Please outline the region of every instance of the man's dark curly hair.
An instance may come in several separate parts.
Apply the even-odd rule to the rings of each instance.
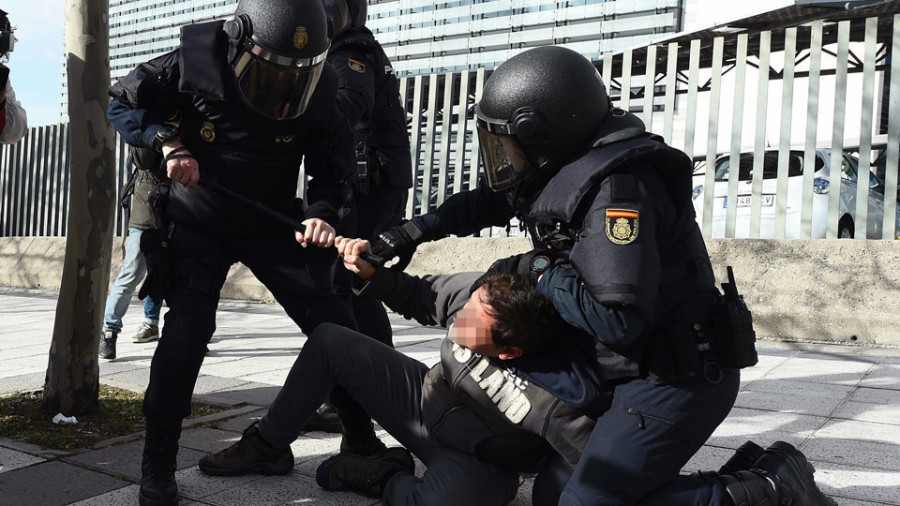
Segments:
[[[520,347],[525,353],[531,353],[547,343],[552,335],[559,333],[563,321],[549,299],[538,292],[533,283],[526,276],[503,272],[489,273],[482,277],[475,289],[485,287],[481,302],[486,305],[486,313],[496,320],[492,328],[492,339],[498,348]]]

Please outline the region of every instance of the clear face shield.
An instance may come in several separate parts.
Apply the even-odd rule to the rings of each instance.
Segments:
[[[303,114],[316,87],[323,68],[327,50],[315,57],[294,59],[279,55],[263,48],[252,40],[246,38],[241,41],[240,54],[233,66],[239,93],[246,104],[261,115],[277,120],[282,120],[295,118]]]
[[[499,123],[489,122],[477,116],[476,122],[481,158],[489,188],[496,192],[507,192],[511,190],[520,182],[534,172],[534,168],[528,159],[518,140],[512,127],[508,122]]]

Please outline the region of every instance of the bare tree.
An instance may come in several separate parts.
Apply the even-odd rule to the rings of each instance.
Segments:
[[[66,0],[66,43],[71,149],[70,208],[68,217],[65,262],[44,389],[43,406],[50,413],[60,411],[67,415],[83,414],[97,407],[99,390],[98,347],[104,308],[108,290],[115,211],[116,188],[114,150],[115,135],[106,115],[109,100],[107,94],[110,78],[108,58],[109,44],[109,0]]]

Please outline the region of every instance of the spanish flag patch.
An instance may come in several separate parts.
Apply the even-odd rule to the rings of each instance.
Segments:
[[[366,68],[366,64],[358,60],[352,58],[348,58],[348,66],[353,70],[359,73],[364,73]]]
[[[637,211],[624,209],[606,209],[606,235],[611,242],[621,245],[627,245],[634,241],[638,236],[639,224],[639,214]]]

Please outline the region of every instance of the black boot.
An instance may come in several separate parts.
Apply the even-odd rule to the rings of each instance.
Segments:
[[[748,470],[741,470],[731,474],[716,477],[724,486],[726,492],[731,499],[735,506],[782,506],[781,495],[776,481],[762,472],[756,472]]]
[[[379,454],[387,450],[386,445],[376,436],[372,422],[368,420],[368,426],[365,430],[359,426],[352,432],[346,429],[344,429],[339,452],[352,454],[360,456],[370,456]]]
[[[284,475],[290,473],[294,466],[294,460],[290,447],[282,448],[272,447],[261,435],[255,422],[245,430],[240,441],[221,451],[202,458],[199,463],[199,468],[204,474],[218,476],[234,476],[249,473],[255,473],[265,475]]]
[[[747,441],[740,446],[735,452],[733,456],[719,469],[719,474],[733,474],[738,471],[751,469],[756,461],[765,454],[765,450],[761,447],[752,441]]]
[[[836,502],[822,493],[815,483],[813,475],[814,469],[802,453],[788,443],[779,441],[770,446],[749,470],[739,470],[733,473],[716,477],[724,485],[725,490],[736,506],[837,506]]]
[[[329,401],[339,416],[342,426],[342,439],[340,449],[341,453],[350,453],[362,456],[373,455],[385,451],[386,447],[377,437],[374,430],[374,425],[371,418],[367,412],[341,388],[337,387],[332,391]]]
[[[346,453],[341,453],[326,460],[318,468],[316,474],[316,481],[323,488],[330,491],[340,491],[344,490],[357,492],[370,497],[380,498],[388,481],[398,472],[404,472],[413,473],[415,467],[411,454],[404,448],[391,448],[374,455],[365,457]]]
[[[793,506],[837,506],[836,501],[824,495],[814,481],[814,468],[800,451],[788,443],[781,441],[774,443],[765,450],[765,454],[754,464],[754,470],[758,469],[775,476],[781,493],[791,499],[787,503]]]
[[[139,506],[174,506],[178,504],[178,488],[175,480],[176,460],[181,427],[180,423],[174,422],[164,423],[148,418],[145,445],[142,461],[142,473],[139,497]]]
[[[306,422],[302,431],[318,431],[332,433],[342,433],[343,427],[337,412],[328,402],[322,404]]]

